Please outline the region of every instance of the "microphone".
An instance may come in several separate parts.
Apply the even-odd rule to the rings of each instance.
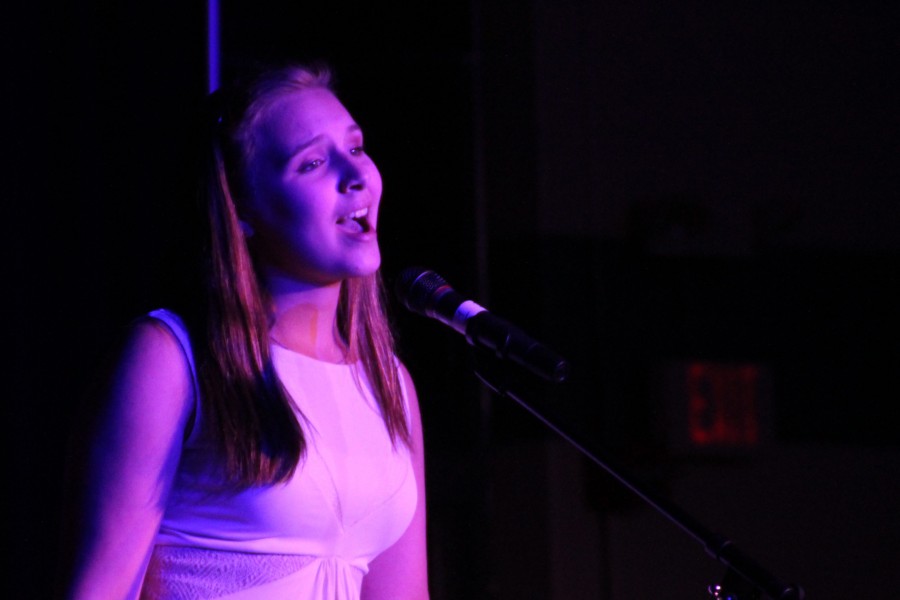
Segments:
[[[439,275],[433,271],[419,267],[410,267],[401,271],[395,287],[396,293],[402,304],[412,312],[436,319],[464,335],[470,345],[487,350],[500,359],[509,360],[525,368],[547,381],[559,383],[567,378],[569,371],[569,363],[552,350],[534,340],[517,327],[494,315],[473,301],[466,299],[457,292]]]

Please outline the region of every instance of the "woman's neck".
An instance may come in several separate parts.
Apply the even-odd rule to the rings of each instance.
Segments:
[[[279,272],[270,270],[265,273],[265,285],[271,300],[274,319],[269,333],[272,341],[288,349],[323,361],[339,363],[345,360],[346,348],[337,332],[336,321],[337,309],[340,296],[340,282],[323,286],[301,282]]]

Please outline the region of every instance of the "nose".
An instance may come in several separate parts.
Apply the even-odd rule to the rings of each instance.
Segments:
[[[342,165],[339,186],[340,193],[347,193],[351,191],[360,191],[366,188],[367,182],[367,174],[363,166],[356,163],[351,159],[344,158]]]

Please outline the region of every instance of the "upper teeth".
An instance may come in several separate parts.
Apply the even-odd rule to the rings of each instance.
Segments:
[[[352,219],[356,219],[366,217],[368,213],[368,207],[366,207],[349,214],[344,218]]]

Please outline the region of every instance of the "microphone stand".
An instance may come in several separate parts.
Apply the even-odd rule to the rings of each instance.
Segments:
[[[566,431],[536,407],[537,402],[529,401],[513,389],[513,384],[518,382],[510,367],[485,350],[474,348],[475,374],[486,386],[499,395],[512,399],[583,454],[702,545],[707,553],[727,568],[721,582],[707,586],[708,597],[718,600],[759,600],[761,591],[774,600],[804,600],[805,592],[799,585],[785,584],[739,550],[730,540],[707,529],[681,509],[670,502],[656,496],[633,481],[610,461],[578,439],[574,433]]]

